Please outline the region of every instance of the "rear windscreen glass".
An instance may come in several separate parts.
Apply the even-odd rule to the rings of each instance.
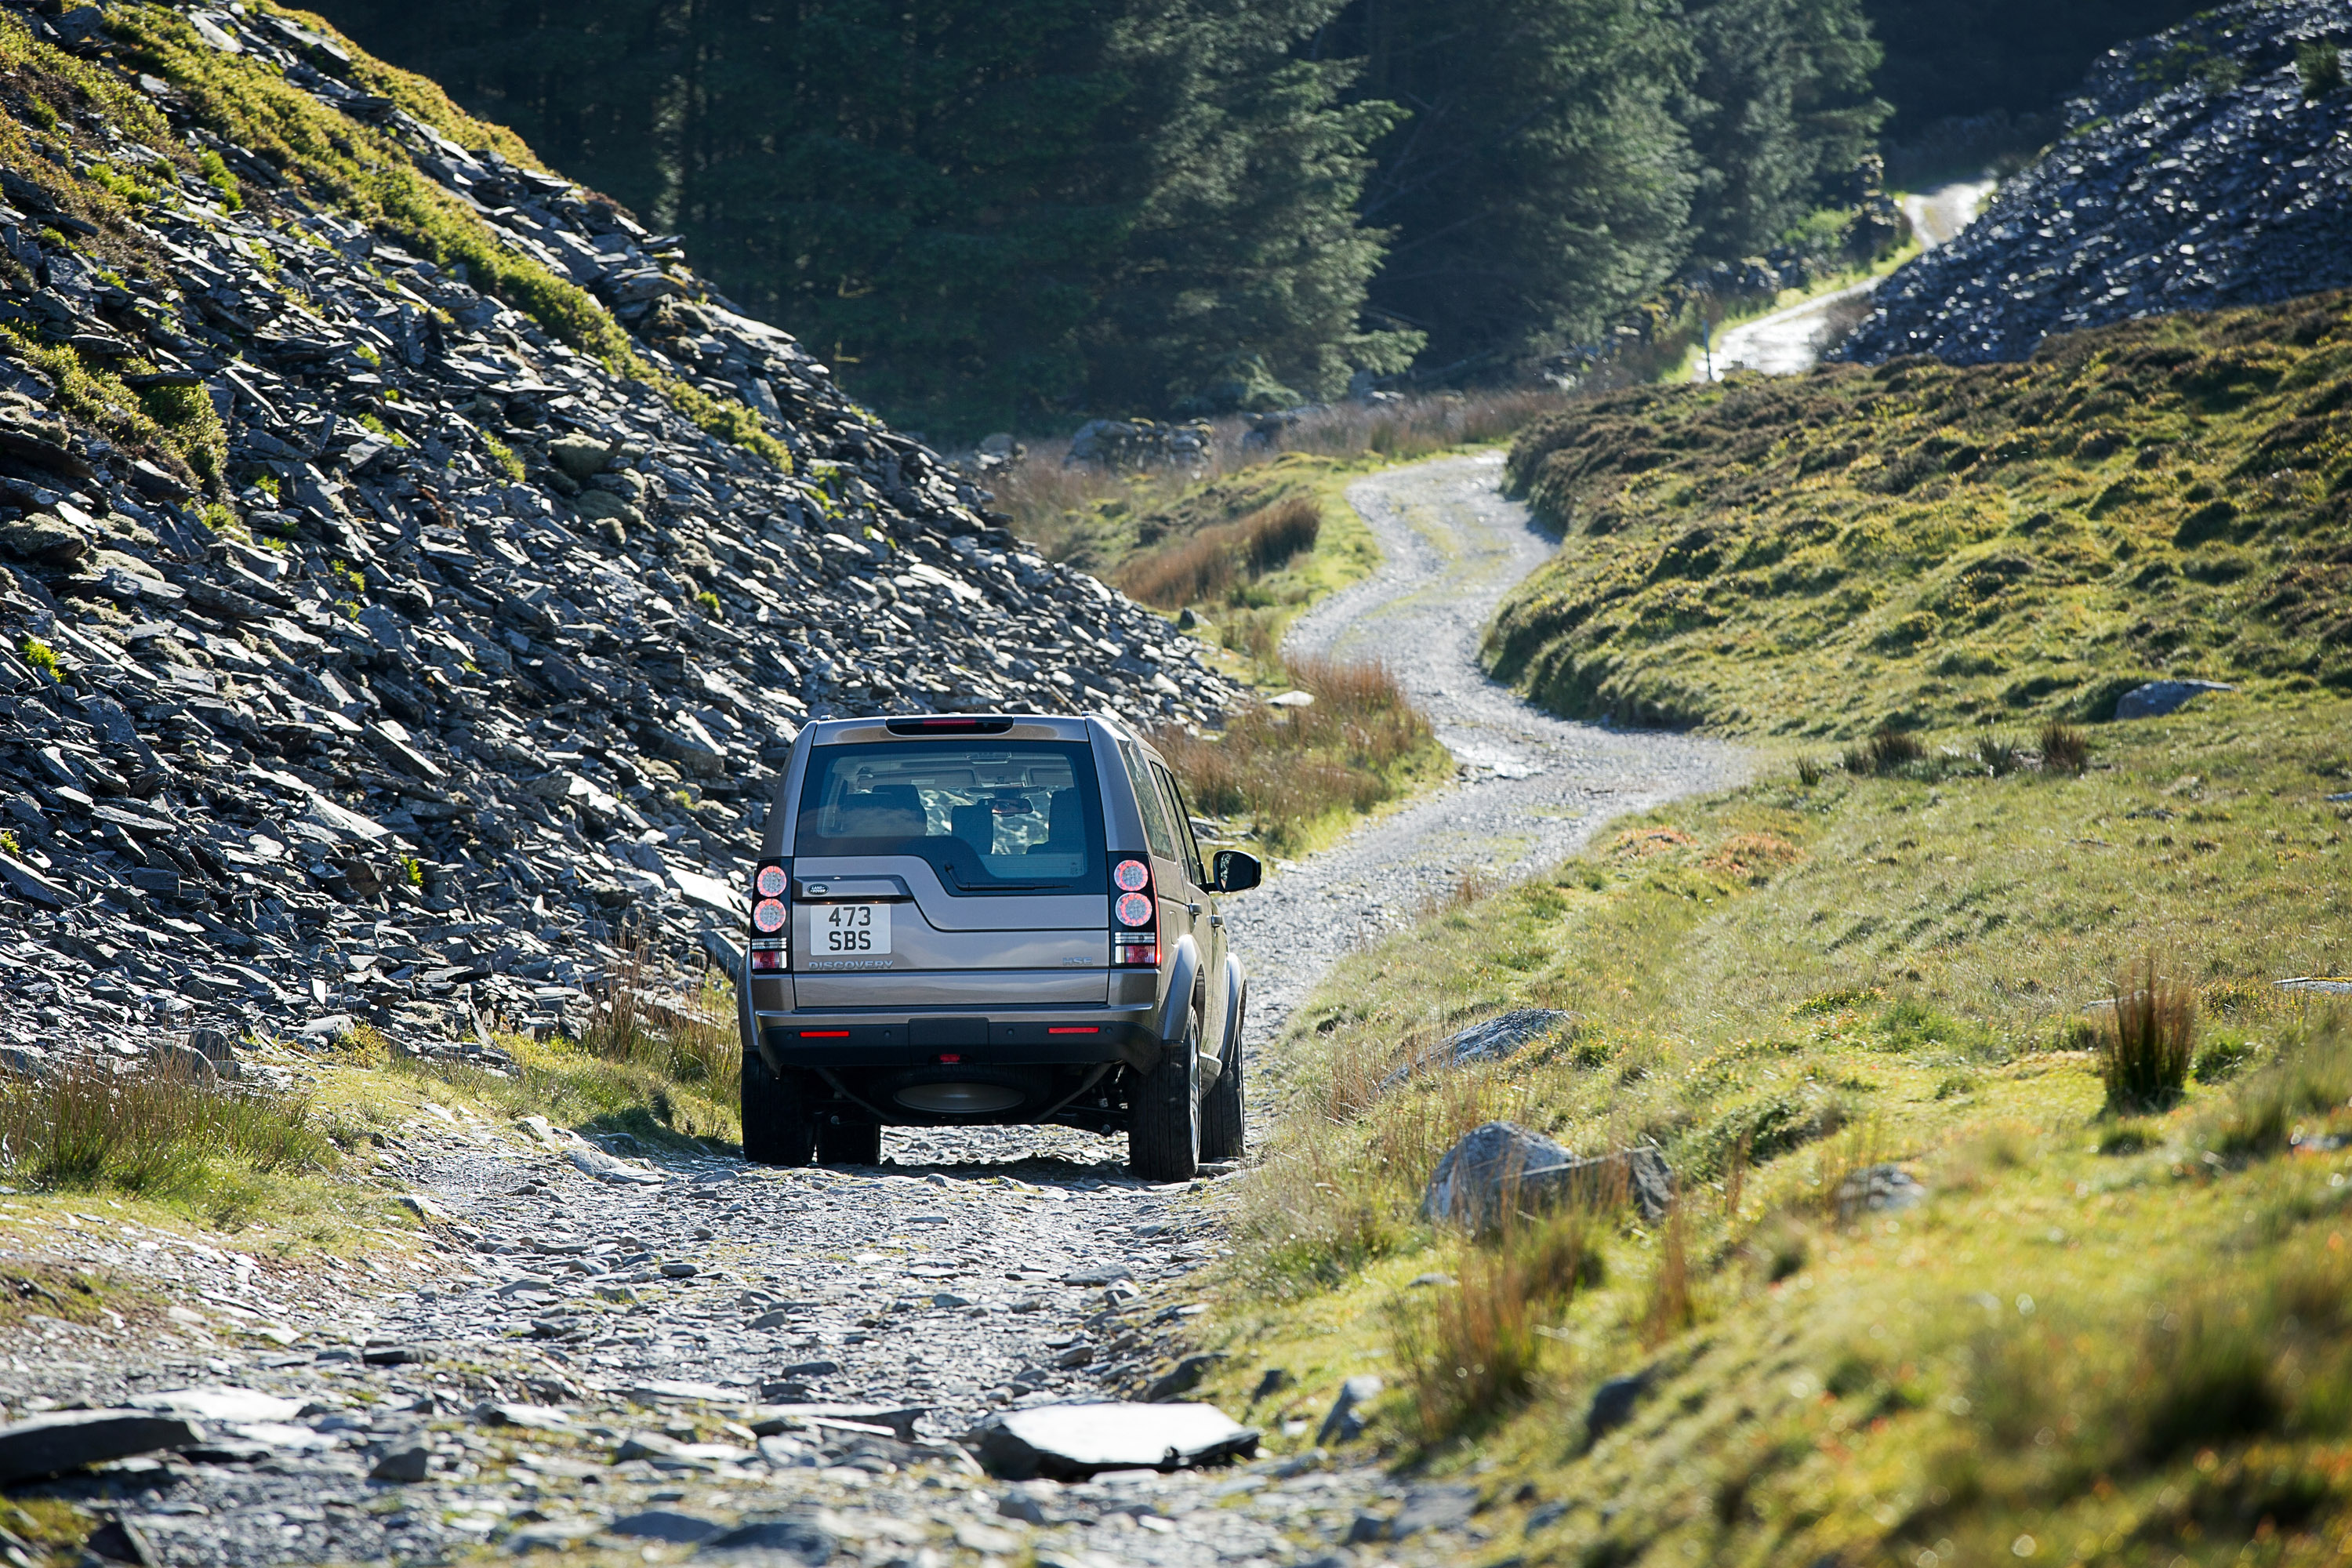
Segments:
[[[798,857],[919,856],[931,864],[951,893],[1101,889],[1100,812],[1091,752],[1084,742],[922,741],[813,749],[798,815],[793,852]]]

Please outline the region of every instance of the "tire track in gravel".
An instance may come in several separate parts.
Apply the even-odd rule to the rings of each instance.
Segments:
[[[1479,642],[1503,598],[1556,549],[1521,504],[1501,493],[1503,453],[1489,452],[1403,467],[1357,481],[1346,496],[1374,533],[1386,559],[1373,576],[1327,599],[1294,622],[1285,646],[1289,652],[1386,663],[1460,763],[1455,782],[1358,828],[1338,846],[1291,866],[1230,906],[1234,942],[1250,968],[1251,1040],[1262,1047],[1346,951],[1410,923],[1415,910],[1472,872],[1493,880],[1521,879],[1575,851],[1608,819],[1691,793],[1729,786],[1748,776],[1745,752],[1722,742],[1660,731],[1621,731],[1549,716],[1487,678],[1478,659]]]

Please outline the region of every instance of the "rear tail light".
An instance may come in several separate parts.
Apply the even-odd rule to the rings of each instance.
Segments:
[[[781,973],[789,969],[790,878],[789,865],[780,861],[762,861],[755,870],[753,880],[753,900],[750,919],[750,968],[755,973]]]
[[[1113,900],[1112,962],[1116,966],[1157,967],[1160,961],[1157,927],[1157,901],[1152,889],[1149,863],[1138,858],[1117,860],[1112,868]]]

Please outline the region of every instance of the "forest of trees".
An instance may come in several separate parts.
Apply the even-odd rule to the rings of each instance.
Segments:
[[[1598,338],[1613,318],[1683,268],[1759,252],[1817,206],[1842,202],[1890,110],[1873,89],[1882,57],[1872,29],[1929,31],[1925,0],[332,0],[323,11],[371,49],[436,78],[472,110],[514,126],[551,163],[688,240],[698,267],[742,307],[801,334],[866,402],[937,438],[1066,425],[1078,412],[1189,411],[1337,395],[1359,372],[1496,368]],[[2022,9],[2011,0],[1971,0],[1982,13]]]

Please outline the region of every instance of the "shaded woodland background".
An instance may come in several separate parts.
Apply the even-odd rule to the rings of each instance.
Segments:
[[[472,110],[515,127],[549,162],[683,238],[734,303],[801,334],[877,409],[945,441],[995,428],[1063,428],[1083,414],[1263,409],[1339,395],[1362,377],[1494,377],[1604,338],[1612,321],[1674,276],[1837,231],[1838,216],[1867,192],[1882,136],[1905,169],[1981,158],[2028,137],[2099,49],[2186,14],[2179,0],[2089,0],[2058,8],[1992,0],[331,0],[320,9],[370,48],[436,79]]]

